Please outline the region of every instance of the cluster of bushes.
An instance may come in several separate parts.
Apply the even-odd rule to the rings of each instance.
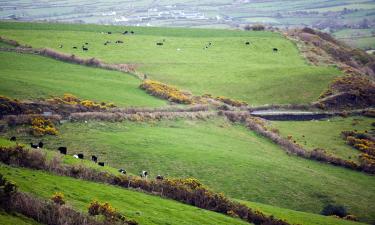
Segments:
[[[353,221],[357,221],[358,220],[356,216],[348,214],[346,209],[344,206],[338,205],[329,204],[325,206],[321,212],[322,215],[328,216],[332,216],[344,219]]]
[[[101,172],[94,169],[85,167],[82,165],[62,165],[56,157],[47,163],[46,156],[39,151],[30,151],[19,145],[14,147],[0,147],[0,159],[3,163],[45,170],[61,175],[70,176],[87,180],[106,183],[119,186],[126,188],[133,188],[140,189],[146,192],[159,195],[168,198],[190,205],[228,215],[237,217],[257,225],[265,224],[270,225],[288,225],[287,222],[269,217],[258,211],[255,211],[242,204],[233,201],[227,198],[222,193],[216,193],[210,190],[195,179],[177,179],[151,180],[142,179],[138,177],[123,175],[116,175],[106,172]]]
[[[140,85],[140,88],[144,89],[148,93],[154,96],[160,97],[161,98],[166,99],[169,101],[184,104],[192,104],[193,102],[191,95],[188,94],[181,91],[175,87],[156,81],[147,79],[147,80],[142,81],[144,82]]]
[[[115,208],[114,208],[108,203],[101,203],[96,200],[94,200],[89,204],[88,209],[88,214],[92,216],[103,215],[106,221],[111,224],[120,224],[124,224],[120,222],[123,222],[129,225],[136,225],[139,223],[134,220],[127,220],[126,217],[117,212]]]
[[[243,106],[247,106],[248,104],[246,102],[232,99],[222,96],[218,96],[220,97],[216,97],[215,99],[222,102],[232,106],[239,107]]]
[[[333,108],[335,107],[344,108],[348,107],[353,108],[369,107],[375,105],[375,82],[363,76],[351,75],[346,75],[348,76],[339,77],[334,80],[326,91],[321,94],[319,102],[326,108]]]
[[[42,117],[35,117],[37,118],[33,118],[31,124],[31,134],[35,136],[43,136],[48,134],[49,135],[57,135],[58,132],[54,124],[48,119],[46,119]]]
[[[201,120],[207,119],[216,115],[216,112],[212,111],[204,111],[200,112],[139,112],[130,114],[117,112],[92,112],[72,113],[69,118],[74,121],[98,120],[103,121],[120,122],[125,120],[137,122],[151,121],[167,119],[167,120],[171,120],[179,118],[190,119],[192,120],[197,119],[203,119]]]
[[[353,131],[343,131],[342,134],[348,145],[349,145],[361,151],[362,152],[359,156],[359,160],[363,169],[372,173],[375,173],[375,140],[366,133],[364,133]]]
[[[112,103],[106,103],[104,102],[98,103],[94,101],[88,100],[82,100],[75,96],[71,94],[65,93],[62,98],[58,97],[56,97],[46,100],[50,103],[55,104],[62,104],[79,105],[87,108],[91,110],[100,110],[117,107]]]
[[[357,149],[361,151],[370,155],[375,156],[375,143],[374,139],[369,136],[368,134],[354,131],[343,131],[342,134],[347,143],[348,144]]]
[[[23,113],[24,111],[20,102],[16,99],[12,99],[4,96],[0,96],[0,117],[1,119],[3,115],[7,115],[11,114],[16,115]]]
[[[270,139],[275,143],[282,147],[288,154],[294,154],[301,157],[331,164],[333,165],[361,171],[369,173],[375,173],[374,171],[363,165],[364,164],[359,165],[353,161],[349,160],[345,160],[334,156],[329,154],[323,149],[315,149],[311,151],[305,150],[302,146],[297,143],[293,142],[292,138],[288,139],[281,136],[280,135],[277,129],[268,128],[266,123],[263,119],[256,117],[251,116],[247,113],[241,112],[220,112],[220,114],[225,115],[230,121],[235,122],[240,122],[245,124],[249,129],[253,130],[261,135],[266,137]]]

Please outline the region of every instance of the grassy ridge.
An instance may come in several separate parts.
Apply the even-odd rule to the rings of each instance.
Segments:
[[[4,174],[7,179],[15,181],[19,186],[21,191],[28,192],[43,198],[50,198],[54,192],[63,192],[69,204],[83,212],[87,212],[87,206],[94,198],[101,202],[108,202],[120,212],[129,218],[135,219],[141,224],[222,224],[249,224],[233,218],[209,211],[197,208],[155,196],[148,195],[143,193],[129,190],[108,185],[84,181],[67,177],[55,176],[44,172],[18,168],[13,168],[0,164],[0,173]],[[30,185],[31,181],[33,185]]]
[[[319,213],[324,206],[329,203],[335,203],[347,206],[350,212],[367,221],[374,219],[375,212],[371,205],[375,197],[375,177],[361,173],[287,155],[277,146],[243,127],[238,125],[232,125],[222,119],[212,119],[207,121],[169,121],[155,122],[150,124],[129,122],[117,123],[91,122],[87,123],[66,123],[60,127],[60,134],[57,138],[53,137],[44,138],[47,148],[56,149],[57,146],[69,146],[69,154],[84,153],[88,156],[92,154],[98,155],[100,160],[116,168],[124,168],[131,173],[136,174],[143,170],[148,170],[153,177],[159,174],[175,177],[196,177],[215,190],[223,192],[231,197],[309,212]],[[26,143],[30,142],[29,137],[19,137]]]
[[[341,133],[343,131],[356,130],[364,132],[366,130],[368,131],[374,128],[371,124],[375,119],[366,117],[351,117],[347,118],[337,117],[328,120],[310,121],[273,121],[271,126],[278,128],[282,136],[286,137],[290,135],[300,144],[310,150],[317,148],[322,148],[333,154],[345,159],[357,161],[359,151],[346,144],[345,140],[342,138]]]
[[[0,86],[0,95],[4,95],[21,99],[29,99],[44,98],[52,96],[61,96],[65,93],[71,93],[81,98],[99,101],[112,102],[120,106],[161,106],[166,104],[166,102],[148,95],[137,87],[141,82],[130,75],[118,72],[91,68],[57,61],[40,56],[17,54],[19,53],[0,52],[0,66],[1,70],[0,77],[1,81]]]
[[[120,27],[106,27],[94,25],[27,24],[23,23],[2,23],[0,25],[0,35],[37,47],[47,47],[84,57],[97,57],[107,62],[118,63],[134,63],[139,65],[138,70],[148,74],[148,77],[169,84],[175,85],[182,89],[191,91],[197,95],[208,93],[218,96],[222,95],[246,101],[250,104],[257,105],[275,103],[306,103],[316,99],[332,79],[341,73],[335,68],[309,66],[300,55],[295,45],[277,33],[267,32],[252,32],[197,29],[157,28],[134,28],[135,35],[124,35],[117,33],[109,35],[100,33],[100,31],[114,31],[121,32],[130,28]],[[83,52],[80,48],[85,41],[89,43],[89,52]],[[156,46],[156,42],[161,42],[165,39],[164,46]],[[113,44],[117,40],[123,40],[125,44]],[[271,50],[275,47],[280,50],[276,53]],[[245,41],[250,41],[251,45],[245,45]],[[103,44],[107,41],[113,41],[108,45]],[[204,47],[211,43],[209,49]],[[59,44],[65,46],[60,49]],[[79,49],[72,49],[75,45]]]

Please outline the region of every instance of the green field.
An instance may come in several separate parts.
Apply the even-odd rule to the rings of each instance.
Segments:
[[[272,206],[259,203],[242,201],[241,202],[254,209],[257,209],[268,215],[273,215],[277,218],[283,219],[293,224],[314,225],[340,225],[338,224],[347,225],[352,225],[359,224],[358,222],[354,222],[325,216],[314,214],[299,211],[295,211],[291,210]]]
[[[256,209],[269,215],[273,215],[277,218],[282,219],[294,224],[315,225],[356,225],[361,223],[352,222],[344,220],[336,219],[331,217],[327,217],[315,214],[290,210],[263,204],[245,201],[239,201],[242,203],[247,205],[253,209]],[[14,178],[15,174],[20,174],[17,176],[30,176],[31,173],[33,178],[38,177],[38,182],[44,182],[48,183],[46,177],[53,177],[52,175],[48,175],[48,173],[43,173],[41,172],[35,173],[35,171],[24,169],[17,169],[17,172],[13,173],[7,173],[8,179],[16,180],[19,178]],[[91,165],[91,167],[116,173],[115,169],[110,167],[99,167],[86,160],[79,160],[87,166]],[[8,219],[12,219],[10,215],[0,213],[0,217],[5,221]],[[71,156],[64,156],[64,162],[74,163]],[[74,187],[70,187],[74,191],[76,196],[80,193],[82,189]],[[114,191],[119,192],[124,189],[114,188],[111,190],[111,187],[106,185],[102,185],[108,187],[108,190]],[[41,196],[47,198],[49,192],[52,193],[49,186],[46,194],[42,194]],[[25,191],[29,192],[34,193],[33,189],[25,186]],[[143,197],[144,197],[143,201],[147,201],[150,195],[144,194]],[[118,204],[120,208],[127,207],[127,204]],[[10,143],[0,139],[2,141],[1,145],[6,144]],[[60,187],[58,187],[58,190],[53,191],[62,191]],[[52,154],[53,153],[47,150],[48,154]],[[4,166],[4,168],[8,169],[12,168]],[[41,178],[40,174],[44,175]],[[22,182],[21,187],[24,186]],[[66,180],[64,178],[60,180]],[[71,196],[67,197],[75,198]],[[146,207],[150,207],[148,204]],[[20,225],[24,225],[21,222]],[[81,184],[78,186],[81,187]],[[56,189],[56,185],[54,188]],[[83,201],[82,199],[79,201]],[[39,193],[36,194],[40,195]]]
[[[18,214],[9,214],[3,211],[0,211],[0,225],[38,225],[40,224],[34,221],[35,220],[30,219]]]
[[[24,44],[29,44],[36,48],[46,47],[83,57],[96,57],[110,63],[133,63],[138,65],[138,70],[147,74],[149,78],[155,79],[170,84],[175,85],[196,95],[208,93],[217,96],[222,95],[246,101],[252,105],[259,105],[275,103],[307,103],[315,100],[333,78],[341,74],[338,70],[332,67],[316,67],[308,65],[300,55],[295,45],[277,33],[269,32],[250,32],[225,30],[158,28],[134,28],[113,26],[45,24],[11,23],[1,22],[0,27],[0,35],[20,42]],[[121,34],[125,30],[135,30],[135,35],[126,36]],[[80,48],[87,41],[89,52],[83,52]],[[161,42],[165,39],[164,46],[157,46],[155,42]],[[115,40],[123,40],[125,44],[115,44]],[[111,35],[100,33],[105,31],[113,31]],[[213,44],[207,49],[203,48],[210,42]],[[279,48],[278,52],[274,53],[271,48]],[[244,45],[246,41],[252,42],[249,46]],[[103,45],[107,40],[113,44]],[[57,48],[61,43],[63,48]],[[73,50],[72,46],[79,46]]]
[[[285,137],[291,135],[295,141],[310,150],[317,148],[322,148],[333,154],[345,159],[357,161],[359,151],[348,145],[346,143],[341,134],[342,131],[351,131],[356,130],[364,132],[365,130],[369,131],[374,128],[371,124],[375,122],[375,118],[361,117],[350,117],[348,118],[337,117],[327,120],[303,121],[271,121],[272,126],[280,130],[281,135]]]
[[[27,192],[45,198],[50,198],[54,192],[63,192],[68,204],[81,211],[86,213],[88,204],[95,199],[101,202],[108,202],[126,217],[135,219],[141,224],[230,224],[248,224],[248,223],[220,214],[179,203],[175,201],[165,199],[155,196],[148,195],[143,193],[103,184],[84,181],[72,178],[52,175],[44,172],[32,170],[10,167],[0,164],[0,173],[4,174],[7,179],[15,181],[21,191]]]
[[[59,146],[68,146],[70,154],[85,153],[86,157],[92,154],[99,156],[99,160],[107,162],[110,167],[123,168],[136,175],[143,170],[148,170],[153,177],[159,174],[171,177],[196,177],[216,191],[221,191],[233,198],[263,203],[286,208],[309,212],[319,213],[324,206],[329,203],[335,203],[347,206],[350,212],[367,221],[375,218],[375,212],[371,205],[375,198],[375,181],[374,177],[361,173],[288,155],[276,145],[239,125],[234,125],[220,118],[203,121],[196,121],[184,120],[143,123],[126,122],[120,123],[91,122],[87,123],[66,123],[59,127],[60,133],[58,137],[47,137],[43,138],[47,148],[55,149]],[[19,137],[21,141],[27,143],[31,141],[29,136]]]
[[[6,52],[0,52],[0,80],[0,95],[8,96],[21,99],[30,99],[45,98],[53,96],[61,96],[65,93],[71,93],[82,99],[86,99],[99,101],[112,102],[119,106],[161,106],[166,105],[166,102],[151,96],[138,88],[140,81],[131,75],[119,72],[90,68],[78,65],[60,62],[55,60],[39,56],[21,54]]]

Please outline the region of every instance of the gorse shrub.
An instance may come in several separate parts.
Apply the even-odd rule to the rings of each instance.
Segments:
[[[35,117],[37,118],[33,118],[31,124],[31,131],[32,135],[37,136],[43,136],[47,134],[50,135],[57,135],[58,133],[57,129],[56,128],[52,122],[50,120],[42,118],[43,117]]]
[[[329,205],[325,206],[321,212],[322,215],[328,216],[335,215],[341,218],[347,216],[347,211],[345,207],[340,205],[336,205],[328,204]]]
[[[98,215],[102,215],[104,216],[106,220],[111,221],[122,220],[126,220],[125,217],[118,213],[115,208],[114,208],[107,202],[103,203],[99,203],[97,200],[93,200],[89,205],[88,207],[88,211],[89,215],[95,216]]]
[[[56,192],[51,196],[51,200],[55,203],[60,205],[64,205],[65,204],[64,195],[62,192]]]
[[[117,107],[112,103],[103,103],[105,102],[100,103],[90,100],[82,100],[75,96],[71,94],[67,93],[65,93],[62,98],[58,97],[55,97],[51,99],[48,99],[47,101],[52,104],[59,104],[76,105],[85,107],[89,109],[97,110],[101,110],[109,108],[112,108]]]
[[[175,87],[156,81],[152,80],[144,80],[142,84],[141,83],[140,88],[146,90],[146,92],[154,96],[156,96],[167,100],[173,102],[185,104],[191,104],[193,103],[192,98],[191,96],[181,91]]]

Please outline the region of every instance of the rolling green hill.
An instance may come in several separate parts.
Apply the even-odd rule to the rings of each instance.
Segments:
[[[245,101],[252,105],[259,105],[275,103],[307,103],[315,100],[333,78],[341,74],[338,70],[334,68],[309,66],[300,55],[295,45],[277,33],[269,32],[251,32],[223,30],[160,28],[137,28],[91,25],[75,25],[12,23],[1,22],[0,27],[0,35],[18,41],[23,44],[28,44],[36,48],[46,47],[83,57],[95,57],[110,63],[132,63],[138,65],[138,70],[147,74],[149,78],[175,85],[196,95],[201,95],[207,93],[217,96],[222,95]],[[124,30],[134,30],[135,35],[121,35]],[[89,50],[84,53],[80,48],[87,41]],[[115,40],[123,40],[125,44],[116,44]],[[156,42],[163,42],[164,46],[157,46]],[[273,52],[272,48],[278,48],[278,53]],[[103,45],[107,41],[111,41],[111,44]],[[112,31],[111,35],[102,32]],[[251,45],[244,45],[248,40]],[[72,49],[75,45],[79,49]],[[63,48],[58,47],[63,44]]]
[[[375,213],[371,207],[372,202],[375,198],[375,181],[373,177],[362,173],[288,155],[276,145],[239,125],[233,125],[222,118],[203,121],[177,120],[146,123],[129,122],[115,123],[98,122],[78,123],[66,123],[59,127],[59,135],[55,137],[47,137],[43,138],[47,148],[55,149],[59,146],[68,146],[70,154],[84,153],[86,155],[96,154],[101,161],[108,162],[108,165],[117,168],[126,168],[130,173],[137,174],[143,170],[148,170],[153,177],[159,174],[175,177],[195,177],[215,190],[222,192],[233,198],[263,203],[276,206],[310,212],[319,213],[324,206],[329,203],[335,203],[347,206],[349,211],[363,219],[368,220],[374,219]],[[18,138],[26,143],[39,140],[25,136]]]
[[[129,74],[92,68],[60,62],[55,60],[39,56],[29,55],[7,52],[0,52],[0,69],[1,67],[0,77],[1,81],[0,86],[0,95],[8,96],[21,99],[30,99],[45,98],[53,96],[61,96],[65,93],[71,93],[82,99],[87,99],[99,101],[112,102],[119,106],[159,106],[166,105],[166,102],[146,94],[145,92],[138,88],[140,81]]]
[[[247,205],[253,209],[259,210],[265,213],[287,221],[294,224],[315,225],[354,225],[362,223],[348,221],[320,215],[280,208],[268,205],[245,201],[239,201],[242,203]],[[7,172],[8,179],[18,180],[20,176],[27,177],[32,176],[33,178],[37,177],[37,183],[42,182],[49,183],[48,181],[56,176],[45,173],[25,169],[17,168],[15,172]],[[103,167],[98,166],[87,160],[77,160],[68,155],[63,157],[64,163],[82,163],[86,166],[91,167],[95,169],[108,171],[117,174],[116,169],[107,166]],[[52,185],[47,185],[47,191],[43,192],[43,194],[37,193],[37,195],[47,198],[49,192],[53,193],[57,191],[64,191],[65,189],[59,190],[64,187],[56,187],[54,181]],[[22,216],[0,213],[0,218],[6,221],[10,221],[22,219],[27,222]],[[27,180],[21,180],[21,186],[22,190],[34,193],[35,190],[27,186]],[[70,188],[74,192],[74,196],[79,195],[82,191],[81,187],[82,183],[78,185]],[[102,185],[112,192],[120,192],[125,189],[117,188],[114,186]],[[149,194],[139,194],[139,198],[144,202],[149,202]],[[0,146],[9,145],[14,144],[3,139],[0,139]],[[3,166],[5,170],[1,170],[1,165],[0,170],[3,173],[8,170],[12,170],[12,168],[7,166]],[[51,156],[59,153],[48,150],[44,150]],[[127,203],[118,203],[119,207],[123,208],[128,206]],[[59,181],[69,180],[71,178],[55,178]],[[69,193],[69,205],[74,197]],[[136,210],[135,215],[139,216],[143,214]],[[153,205],[147,204],[145,208],[153,208]],[[124,194],[130,192],[135,192],[126,190]],[[90,200],[81,199],[78,201]],[[54,187],[54,190],[49,186]],[[132,197],[128,198],[126,199],[132,199]],[[153,200],[158,198],[156,196]],[[133,211],[130,215],[135,213]],[[84,184],[90,183],[89,181]],[[77,183],[77,180],[73,181]],[[103,191],[107,193],[107,190]],[[72,205],[76,207],[76,204]],[[170,223],[174,225],[174,222]],[[78,180],[79,183],[82,182]]]
[[[89,182],[67,177],[56,176],[43,172],[11,167],[0,164],[0,173],[5,174],[6,178],[15,181],[21,191],[27,192],[43,198],[50,198],[56,192],[63,192],[66,198],[67,203],[83,212],[87,212],[87,207],[90,202],[95,199],[101,202],[108,202],[126,217],[134,219],[141,224],[197,224],[248,224],[248,223],[217,213],[201,209],[169,200],[135,191],[98,183]]]

